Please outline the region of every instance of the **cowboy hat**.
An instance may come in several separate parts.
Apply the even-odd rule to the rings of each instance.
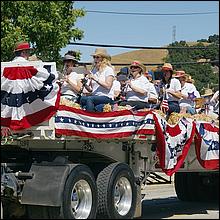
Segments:
[[[139,61],[136,60],[132,62],[130,66],[130,68],[133,66],[137,66],[142,69],[142,72],[145,73],[146,71],[146,67]]]
[[[202,96],[201,94],[202,97],[210,96],[214,94],[212,90],[213,89],[208,89],[210,88],[206,89],[205,88],[205,92]]]
[[[106,49],[104,48],[96,48],[95,52],[92,54],[90,55],[93,56],[100,56],[105,58],[109,60],[111,60],[111,56],[108,54]]]
[[[185,71],[181,70],[177,70],[179,71],[175,71],[175,74],[174,72],[173,77],[177,78],[184,77],[186,78]]]
[[[78,61],[74,56],[67,54],[63,57],[63,61],[72,60],[76,62],[78,62]]]
[[[24,50],[30,50],[33,48],[30,48],[30,46],[28,42],[18,42],[15,47],[14,52]]]
[[[171,64],[169,63],[164,63],[164,65],[162,67],[162,71],[165,70],[171,70],[169,71],[173,72],[173,68]]]

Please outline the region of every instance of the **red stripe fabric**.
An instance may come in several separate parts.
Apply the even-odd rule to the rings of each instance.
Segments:
[[[35,75],[36,75],[38,71],[37,70],[37,69],[32,66],[28,66],[22,67],[24,66],[20,66],[16,67],[5,67],[3,71],[3,76],[8,79],[11,80],[23,79],[27,79],[31,78]]]

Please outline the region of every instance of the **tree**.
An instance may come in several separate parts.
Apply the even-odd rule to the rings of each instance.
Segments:
[[[208,41],[208,42],[212,43],[219,44],[219,35],[215,34],[211,36],[209,36]]]
[[[214,36],[216,37],[211,38],[214,41],[207,46],[206,45],[206,49],[199,49],[199,47],[205,47],[201,40],[196,42],[199,42],[192,46],[194,47],[198,47],[198,49],[169,49],[169,47],[189,47],[185,41],[176,42],[169,45],[168,48],[169,53],[167,57],[166,58],[165,62],[175,63],[192,62],[197,62],[201,59],[203,59],[213,61],[218,60],[219,53],[219,49],[217,45],[216,44],[218,37],[219,36]],[[176,70],[183,70],[187,73],[190,74],[195,81],[195,84],[198,90],[201,92],[201,90],[209,84],[218,84],[219,82],[219,78],[217,74],[213,73],[212,67],[212,63],[207,63],[201,64],[203,63],[199,64],[179,64],[174,66],[175,71]]]
[[[2,15],[1,24],[1,61],[10,61],[13,57],[13,50],[16,42],[21,41],[29,41],[34,49],[34,53],[44,61],[59,61],[61,57],[59,52],[61,48],[65,47],[70,41],[81,40],[83,37],[83,31],[75,27],[74,26],[78,18],[85,16],[85,11],[82,9],[74,9],[74,1],[5,1],[1,1],[1,17]]]

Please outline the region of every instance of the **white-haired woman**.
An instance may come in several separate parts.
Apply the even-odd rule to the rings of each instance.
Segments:
[[[115,76],[113,67],[110,62],[111,58],[108,54],[106,50],[102,48],[98,48],[94,51],[96,52],[92,54],[94,60],[91,72],[88,77],[90,79],[90,83],[92,90],[91,94],[87,96],[82,96],[80,100],[80,104],[82,108],[88,111],[92,112],[99,111],[97,112],[102,112],[105,104],[110,104],[111,106],[114,102],[114,91],[111,89],[113,84],[114,76]]]

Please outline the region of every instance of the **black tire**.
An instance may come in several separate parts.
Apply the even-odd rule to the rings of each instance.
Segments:
[[[174,184],[176,193],[179,200],[184,201],[199,201],[199,196],[198,192],[199,186],[199,180],[198,173],[194,172],[176,172],[174,178]]]
[[[176,172],[174,177],[174,181],[175,191],[178,199],[182,201],[189,201],[190,199],[190,195],[188,190],[187,181],[187,173],[183,172]]]
[[[98,175],[96,182],[97,182],[98,194],[98,207],[97,216],[98,218],[117,219],[130,219],[134,217],[136,207],[137,199],[137,190],[135,182],[135,178],[133,172],[130,167],[126,164],[117,162],[118,163],[113,163],[108,166],[101,171]],[[117,210],[115,203],[116,192],[119,193],[118,197],[118,202],[122,201]],[[127,206],[123,205],[123,201],[124,203],[127,197]],[[119,186],[118,190],[115,188]],[[118,185],[120,180],[120,185],[122,186]],[[122,194],[119,194],[121,190]]]
[[[77,164],[72,170],[67,179],[64,187],[63,196],[62,207],[35,206],[28,206],[28,216],[32,219],[93,219],[96,217],[97,207],[97,189],[95,179],[92,172],[89,167],[85,165]],[[78,203],[75,202],[77,207],[74,213],[73,207],[71,207],[71,196],[74,196],[75,199],[81,196],[81,199],[78,199]],[[75,193],[72,193],[72,190],[78,188],[79,190],[79,194]],[[88,191],[89,193],[87,197],[85,195]],[[80,191],[80,189],[85,189],[83,190]],[[72,200],[72,204],[74,203]]]
[[[202,175],[201,176],[199,172],[188,172],[190,173],[182,172],[178,173],[178,171],[175,175],[174,181],[175,185],[175,189],[178,199],[185,201],[201,202],[214,201],[218,200],[219,185],[218,182],[218,176],[208,176]],[[212,183],[210,184],[205,184],[205,178],[209,178],[207,179]]]
[[[62,214],[61,216],[65,219],[76,219],[80,218],[87,219],[93,219],[96,217],[97,207],[97,191],[96,182],[92,172],[88,166],[84,165],[77,165],[71,172],[66,182],[64,189],[63,197]],[[87,210],[84,210],[88,212],[88,213],[87,214],[83,212],[82,214],[73,214],[73,212],[70,207],[71,205],[71,198],[70,198],[72,190],[75,184],[80,182],[81,181],[82,181],[90,187],[92,199],[90,202],[91,202],[91,207],[89,211],[89,213],[87,208]],[[88,203],[88,198],[84,198],[86,203]],[[82,202],[82,201],[83,200],[79,201]]]

